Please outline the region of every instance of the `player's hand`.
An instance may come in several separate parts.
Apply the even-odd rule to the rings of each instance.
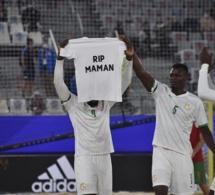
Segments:
[[[124,42],[127,48],[127,50],[125,50],[126,59],[130,61],[133,59],[134,51],[133,46],[130,40],[124,35],[120,35],[119,38],[121,40]]]
[[[65,40],[61,42],[58,46],[58,60],[62,60],[65,58],[61,56],[60,55],[60,49],[63,48],[68,44],[69,40],[67,39],[65,39]]]
[[[207,47],[204,47],[201,52],[200,55],[200,57],[201,65],[205,63],[209,65],[208,73],[209,72],[210,72],[213,66],[212,59],[212,53],[208,51]]]

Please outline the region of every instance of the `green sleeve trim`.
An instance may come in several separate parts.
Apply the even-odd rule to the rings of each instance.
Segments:
[[[63,104],[68,101],[69,101],[71,97],[71,93],[69,97],[67,100],[63,101],[61,101],[61,104]]]
[[[154,78],[153,83],[151,89],[151,93],[155,92],[155,90],[156,90],[158,85],[155,86],[155,80]]]
[[[152,88],[154,88],[155,82],[155,80],[153,80]]]
[[[204,127],[208,125],[208,123],[205,124],[197,126],[199,127],[198,128]]]

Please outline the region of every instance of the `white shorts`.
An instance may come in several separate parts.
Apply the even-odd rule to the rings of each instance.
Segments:
[[[191,157],[189,157],[171,150],[166,149],[158,147],[154,147],[153,151],[152,170],[152,178],[153,186],[164,185],[170,188],[170,194],[193,194],[194,192],[194,172],[193,163]]]
[[[87,194],[108,195],[112,195],[112,166],[110,154],[107,154],[103,155],[96,155],[80,156],[76,156],[75,159],[75,172],[77,188],[77,193],[78,195]]]
[[[215,178],[214,178],[210,188],[211,190],[215,191]]]

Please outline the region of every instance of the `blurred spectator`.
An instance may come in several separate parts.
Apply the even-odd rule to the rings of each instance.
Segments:
[[[7,20],[7,15],[6,11],[4,7],[4,3],[2,2],[0,2],[0,22],[6,22]]]
[[[163,21],[159,20],[156,23],[154,30],[155,34],[155,44],[156,42],[159,46],[161,50],[159,51],[164,51],[164,49],[168,49],[169,47],[169,45],[171,41],[170,36],[170,32],[168,31],[168,27]]]
[[[176,21],[174,21],[174,17],[172,16],[168,16],[166,22],[167,27],[170,32],[178,32],[182,31],[182,26],[180,22]]]
[[[34,32],[39,31],[40,25],[40,13],[35,7],[32,0],[31,2],[30,0],[30,2],[27,6],[22,12],[22,20],[23,24],[24,24],[28,27],[26,27],[28,32]]]
[[[187,32],[199,32],[200,30],[200,26],[199,21],[195,16],[193,11],[189,11],[188,14],[188,16],[184,19],[183,24],[183,30]]]
[[[32,94],[32,88],[35,76],[35,71],[34,62],[35,52],[33,46],[33,40],[29,38],[27,40],[27,46],[23,48],[21,55],[21,61],[23,73],[24,83],[22,90],[22,97],[29,96]]]
[[[210,15],[215,21],[215,1],[214,0],[211,2],[212,4],[210,11]]]
[[[30,111],[33,113],[31,114],[39,115],[43,113],[46,108],[43,96],[41,94],[37,89],[35,92],[34,90],[32,97],[30,99]]]
[[[151,49],[151,41],[150,26],[148,21],[144,21],[142,25],[141,26],[141,30],[139,31],[139,35],[140,49],[140,53],[144,53],[145,54],[150,53]]]
[[[44,46],[39,50],[38,54],[39,68],[39,72],[41,76],[41,79],[43,82],[46,93],[46,96],[53,96],[55,95],[55,91],[53,83],[53,75],[55,64],[56,58],[56,54],[54,50],[48,47],[48,45],[46,42],[42,45]]]
[[[118,21],[117,22],[116,27],[114,29],[113,36],[115,36],[116,37],[115,31],[116,32],[117,30],[118,35],[123,35],[124,34],[123,23],[124,22]]]
[[[200,19],[200,31],[203,32],[207,32],[214,31],[215,27],[215,22],[213,18],[206,12],[204,12],[204,14]]]
[[[139,46],[139,42],[138,31],[137,27],[134,22],[133,22],[130,20],[126,20],[124,24],[124,32],[127,37],[129,37],[129,38],[133,44],[133,45],[136,50]]]

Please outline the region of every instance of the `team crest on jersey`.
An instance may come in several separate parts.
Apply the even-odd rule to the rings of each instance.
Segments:
[[[85,183],[81,183],[80,185],[80,189],[83,190],[87,189],[86,188],[86,184]]]
[[[191,110],[191,108],[190,104],[186,104],[185,106],[186,110]]]
[[[157,181],[157,176],[155,175],[152,176],[152,181],[155,182]]]

